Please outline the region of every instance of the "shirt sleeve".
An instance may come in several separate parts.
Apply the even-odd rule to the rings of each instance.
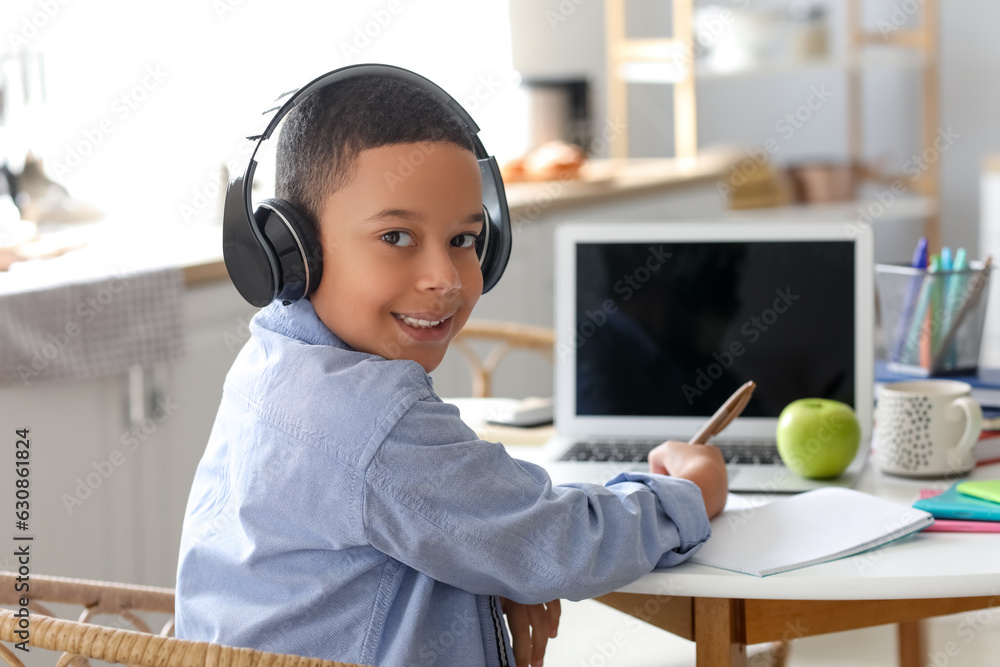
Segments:
[[[690,557],[711,533],[700,489],[690,481],[653,474],[631,473],[617,475],[605,485],[583,484],[553,486],[544,468],[511,458],[500,444],[482,441],[459,419],[456,407],[433,400],[418,401],[391,430],[365,473],[363,519],[366,537],[374,547],[434,579],[477,594],[501,595],[523,603],[537,603],[559,598],[578,600],[598,596],[624,586],[657,567],[670,567]]]

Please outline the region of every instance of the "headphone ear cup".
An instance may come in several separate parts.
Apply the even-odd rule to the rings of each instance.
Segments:
[[[489,217],[489,213],[485,206],[483,207],[484,217],[483,231],[476,237],[475,246],[475,250],[485,277],[486,269],[486,254],[491,233]]]
[[[262,237],[254,221],[249,218],[250,213],[244,199],[243,176],[238,176],[232,180],[227,190],[223,222],[223,252],[225,264],[233,283],[243,298],[256,307],[264,307],[274,299],[279,279],[277,263],[271,247]]]
[[[476,248],[483,277],[483,295],[493,288],[503,274],[507,265],[512,245],[512,238],[508,207],[500,171],[493,156],[479,160],[482,177],[482,197],[484,213],[484,228],[477,241]]]
[[[322,274],[322,249],[316,227],[311,219],[285,200],[272,198],[261,201],[254,214],[256,222],[273,249],[277,260],[280,283],[276,298],[286,304],[306,297],[314,291],[318,285]]]

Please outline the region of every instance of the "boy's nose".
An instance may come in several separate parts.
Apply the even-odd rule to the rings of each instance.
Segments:
[[[429,250],[421,267],[421,271],[417,283],[417,287],[422,290],[431,290],[443,294],[449,294],[461,288],[461,277],[447,248],[442,250]]]

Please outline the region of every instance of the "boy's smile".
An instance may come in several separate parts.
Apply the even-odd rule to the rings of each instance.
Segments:
[[[349,182],[328,197],[320,214],[319,232],[323,249],[323,273],[319,286],[310,298],[316,312],[327,327],[354,349],[393,359],[413,359],[429,373],[439,365],[452,338],[462,329],[482,291],[482,276],[474,245],[483,224],[481,175],[474,153],[450,142],[423,142],[389,145],[363,151],[357,156]]]

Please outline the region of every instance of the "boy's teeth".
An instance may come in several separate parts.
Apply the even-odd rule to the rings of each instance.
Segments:
[[[445,320],[431,321],[419,319],[415,319],[404,315],[398,315],[397,317],[410,326],[422,328],[430,328],[438,325]]]

